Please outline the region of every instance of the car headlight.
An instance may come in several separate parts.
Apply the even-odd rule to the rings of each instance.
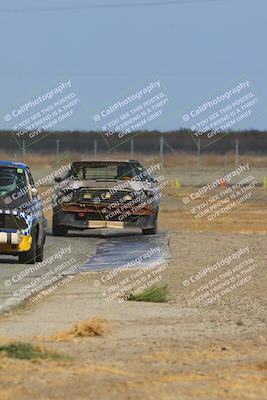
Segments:
[[[134,197],[130,194],[128,194],[124,196],[123,200],[127,201],[131,201],[133,198]]]
[[[106,192],[108,193],[105,193],[103,197],[105,198],[103,199],[110,199],[112,197],[110,192]]]

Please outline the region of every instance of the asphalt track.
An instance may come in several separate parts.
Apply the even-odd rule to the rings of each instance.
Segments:
[[[152,236],[143,236],[138,230],[114,230],[107,229],[103,230],[86,231],[81,233],[74,232],[70,232],[68,236],[63,238],[59,237],[53,237],[49,232],[45,246],[45,258],[43,263],[35,263],[33,270],[29,270],[30,265],[19,264],[17,257],[7,256],[0,255],[0,313],[8,311],[12,308],[22,304],[21,296],[25,295],[35,288],[35,294],[42,291],[38,289],[43,282],[44,286],[52,275],[55,280],[60,280],[67,276],[85,272],[105,270],[120,268],[132,262],[133,266],[146,266],[162,259],[166,260],[169,256],[168,239],[168,232],[162,232]],[[70,273],[64,272],[68,269],[61,269],[63,265],[69,265],[74,267],[74,271]],[[143,254],[151,255],[143,259]]]

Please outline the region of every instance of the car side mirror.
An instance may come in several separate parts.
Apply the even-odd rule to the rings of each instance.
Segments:
[[[54,179],[56,183],[58,183],[62,182],[62,178],[60,177],[55,177]]]
[[[38,190],[34,187],[32,187],[31,190],[32,196],[35,197],[38,195]]]

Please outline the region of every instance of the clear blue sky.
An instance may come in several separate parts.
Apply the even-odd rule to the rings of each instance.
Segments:
[[[169,114],[154,121],[149,127],[162,130],[176,129],[184,125],[181,116],[185,110],[214,94],[220,94],[231,87],[231,82],[236,83],[242,78],[249,80],[259,95],[262,113],[246,121],[244,128],[267,129],[267,96],[266,92],[267,64],[266,39],[267,35],[267,0],[233,0],[211,1],[193,0],[176,5],[165,4],[153,7],[101,8],[66,11],[24,12],[11,12],[12,8],[17,9],[44,7],[60,7],[75,5],[134,3],[142,0],[9,0],[9,2],[0,1],[0,28],[2,56],[0,66],[1,91],[0,102],[0,111],[4,114],[25,99],[30,98],[32,93],[42,94],[42,87],[51,88],[64,77],[69,77],[82,100],[83,108],[67,121],[63,128],[74,129],[95,129],[95,125],[88,109],[101,109],[113,99],[132,93],[134,88],[139,89],[155,78],[160,79],[165,88],[170,100]],[[0,128],[7,128],[6,124],[2,116]]]

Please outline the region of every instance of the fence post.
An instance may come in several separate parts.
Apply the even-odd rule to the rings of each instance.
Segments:
[[[94,140],[94,156],[96,157],[98,153],[98,143],[96,137]]]
[[[239,140],[237,136],[236,138],[235,146],[236,160],[236,168],[238,167],[239,163]]]
[[[134,141],[132,138],[130,141],[130,153],[132,157],[134,154]]]
[[[57,139],[56,144],[56,160],[58,161],[59,160],[60,146],[60,141],[61,140]]]
[[[201,154],[201,145],[200,138],[198,138],[197,143],[197,163],[198,167],[200,165],[200,161],[202,160],[200,160]]]
[[[25,141],[23,138],[22,145],[22,149],[23,161],[25,161],[26,157],[26,146]]]

